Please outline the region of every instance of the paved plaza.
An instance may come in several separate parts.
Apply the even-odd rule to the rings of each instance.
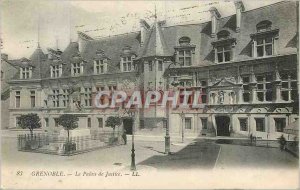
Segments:
[[[1,157],[2,161],[1,165],[2,179],[6,183],[1,185],[4,188],[16,188],[20,189],[33,188],[61,189],[62,187],[71,189],[93,187],[97,188],[101,187],[106,188],[145,188],[146,183],[148,188],[160,188],[163,186],[167,186],[175,188],[186,189],[192,183],[208,189],[212,187],[225,188],[239,187],[240,188],[260,188],[259,183],[255,187],[251,181],[254,177],[270,181],[281,178],[282,175],[287,176],[289,182],[278,180],[274,183],[268,183],[267,188],[273,189],[276,187],[284,188],[288,187],[295,188],[298,184],[298,159],[287,152],[274,148],[235,145],[231,144],[219,144],[216,139],[186,139],[184,144],[178,139],[173,138],[171,147],[172,153],[171,155],[164,154],[164,144],[163,137],[149,138],[144,138],[139,137],[135,142],[136,164],[137,169],[136,173],[130,171],[131,155],[131,140],[127,145],[123,145],[100,149],[86,153],[70,156],[64,156],[27,152],[21,152],[17,150],[17,139],[12,135],[7,135],[1,139],[2,143]],[[43,172],[46,171],[56,171],[64,173],[63,177],[59,176],[42,177],[32,176],[38,172]],[[124,177],[88,177],[101,170],[106,175],[120,175]],[[76,177],[77,172],[86,174],[84,176]],[[184,179],[189,179],[190,182],[186,182],[173,179]],[[154,183],[150,180],[155,178],[159,179]],[[243,175],[242,179],[236,180],[239,175]],[[18,176],[19,171],[23,172],[23,176]],[[224,180],[229,182],[224,184]]]
[[[171,149],[173,154],[169,155],[164,154],[164,143],[162,136],[160,142],[158,137],[155,141],[143,141],[139,140],[135,141],[135,149],[137,169],[146,167],[154,170],[177,169],[212,169],[216,168],[223,169],[237,167],[290,168],[298,168],[298,159],[289,153],[284,151],[280,151],[279,148],[273,148],[235,145],[227,144],[219,144],[213,139],[189,139],[182,143],[180,141],[172,142]],[[100,149],[89,152],[68,157],[63,156],[26,152],[21,152],[17,150],[17,141],[16,137],[10,136],[2,137],[2,166],[13,166],[24,167],[28,166],[37,168],[46,166],[50,168],[75,168],[95,168],[120,170],[129,168],[131,161],[131,141],[129,140],[127,145],[123,145]]]

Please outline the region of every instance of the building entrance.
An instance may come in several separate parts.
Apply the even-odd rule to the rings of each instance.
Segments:
[[[230,129],[229,131],[230,123],[230,118],[227,116],[218,116],[214,119],[216,119],[217,131],[217,136],[230,136]]]

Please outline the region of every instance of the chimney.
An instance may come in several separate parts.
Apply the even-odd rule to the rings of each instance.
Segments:
[[[1,55],[1,59],[6,60],[8,60],[8,54],[2,53]]]
[[[236,32],[240,32],[241,22],[241,14],[245,9],[242,1],[235,1],[234,4],[235,2],[236,14]]]
[[[139,45],[143,46],[146,38],[146,31],[149,30],[150,26],[149,25],[145,20],[141,19],[140,21],[141,35],[141,44]]]
[[[217,18],[218,20],[221,16],[217,9],[215,7],[211,7],[209,10],[211,15],[211,37],[215,37],[217,25]]]

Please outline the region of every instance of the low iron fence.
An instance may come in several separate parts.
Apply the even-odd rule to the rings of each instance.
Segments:
[[[245,146],[250,146],[263,147],[276,148],[280,148],[280,144],[278,140],[269,140],[257,138],[253,139],[218,139],[216,142],[216,143],[221,144],[229,144]],[[298,147],[299,142],[297,141],[287,141],[287,144],[290,144],[296,147]]]
[[[77,136],[68,138],[66,137],[62,137],[58,135],[42,134],[34,134],[32,135],[28,134],[22,135],[18,135],[18,150],[21,151],[36,152],[49,154],[66,155],[71,155],[78,154],[90,151],[97,149],[102,148],[119,145],[123,143],[122,137],[119,133],[107,132],[100,132],[102,133],[97,133],[86,136]]]

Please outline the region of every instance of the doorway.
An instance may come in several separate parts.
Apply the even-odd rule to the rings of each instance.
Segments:
[[[229,116],[218,116],[214,119],[216,119],[217,131],[217,136],[230,136],[230,129],[229,131],[230,125],[230,120]]]
[[[126,129],[126,134],[130,134],[131,136],[132,132],[133,120],[130,118],[126,118],[124,119],[123,120],[123,124],[125,131]]]

